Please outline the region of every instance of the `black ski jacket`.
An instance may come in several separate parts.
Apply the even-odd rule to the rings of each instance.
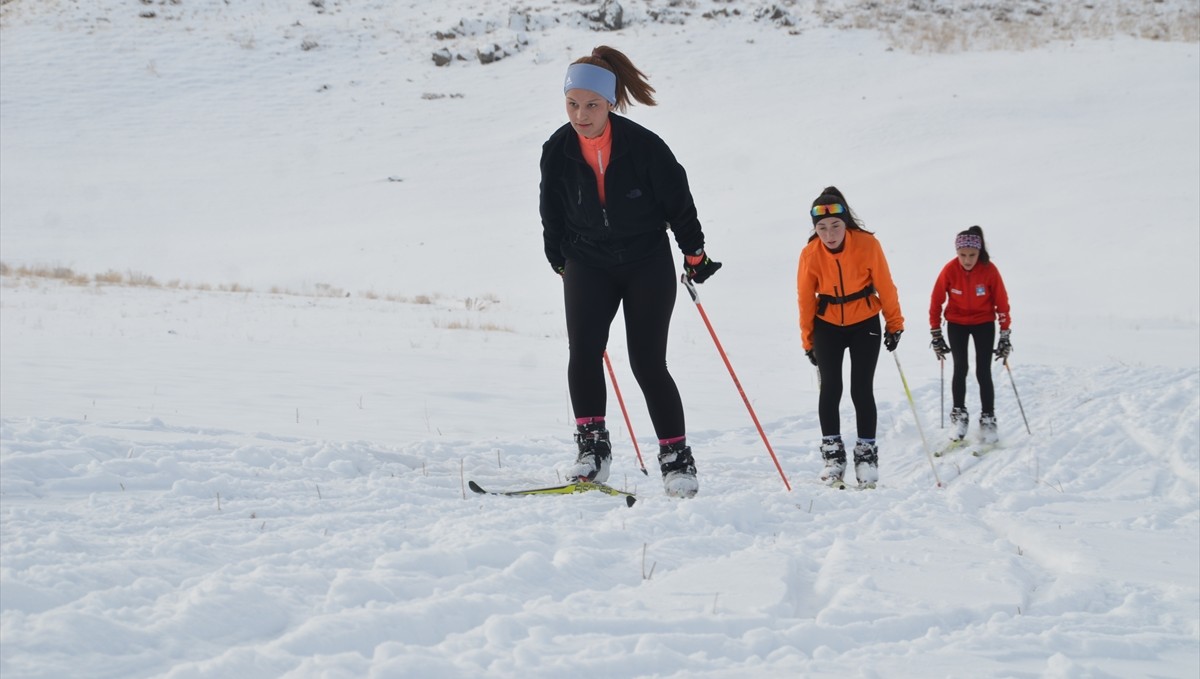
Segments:
[[[621,116],[610,114],[608,123],[613,126],[611,155],[604,176],[607,205],[601,206],[595,174],[583,157],[577,135],[569,123],[562,126],[544,143],[541,160],[540,208],[546,258],[556,271],[569,258],[593,266],[606,267],[648,258],[665,242],[667,228],[671,229],[682,253],[691,254],[704,247],[704,238],[685,171],[664,141],[651,131]]]

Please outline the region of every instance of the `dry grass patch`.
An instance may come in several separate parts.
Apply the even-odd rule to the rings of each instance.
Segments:
[[[124,281],[124,275],[114,270],[110,270],[104,273],[94,275],[94,281],[100,285],[121,285]]]
[[[26,265],[16,266],[0,261],[0,275],[18,281],[54,280],[72,285],[97,287],[116,286],[249,294],[254,292],[253,288],[237,283],[213,285],[208,283],[193,284],[175,278],[163,285],[151,275],[133,271],[122,272],[113,269],[93,275],[79,274],[69,267],[54,265],[30,266]],[[412,296],[368,291],[357,294],[361,299],[382,300],[394,303],[421,305],[440,305],[452,313],[471,312],[478,314],[500,304],[500,299],[493,294],[447,300],[441,295],[420,294]],[[353,296],[341,288],[327,283],[317,283],[298,290],[274,286],[269,289],[269,294],[313,298],[343,299]],[[468,319],[455,319],[447,321],[436,319],[432,323],[437,328],[473,330],[492,332],[512,332],[511,328],[494,323]]]
[[[56,265],[29,266],[25,265],[14,267],[0,262],[0,275],[16,278],[57,280],[72,285],[88,285],[90,281],[87,276],[79,274],[70,268]]]
[[[469,319],[465,320],[454,319],[447,321],[439,319],[434,319],[433,324],[434,328],[453,330],[475,330],[487,332],[514,332],[511,328],[494,323],[488,322],[477,322]]]

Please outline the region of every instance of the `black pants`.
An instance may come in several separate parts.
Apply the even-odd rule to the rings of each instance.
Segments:
[[[619,307],[623,307],[628,353],[632,371],[643,393],[657,437],[661,440],[685,435],[683,406],[677,387],[667,368],[666,355],[669,326],[677,291],[674,265],[670,248],[664,246],[650,258],[610,268],[593,268],[572,260],[567,261],[564,274],[565,307],[569,347],[568,381],[573,410],[576,418],[605,416],[607,391],[603,361],[611,324]]]
[[[961,325],[948,322],[946,331],[953,361],[952,386],[953,405],[957,408],[965,408],[966,386],[966,378],[969,370],[968,357],[969,340],[973,339],[974,343],[976,363],[975,371],[979,386],[981,413],[994,413],[994,385],[991,372],[991,363],[995,333],[995,324]]]
[[[813,334],[813,347],[820,375],[819,406],[819,419],[823,436],[841,435],[840,404],[843,391],[843,360],[848,349],[851,363],[850,380],[850,391],[856,414],[858,438],[872,439],[876,438],[877,412],[873,391],[873,381],[880,351],[882,334],[879,315],[851,326],[838,326],[815,318]]]

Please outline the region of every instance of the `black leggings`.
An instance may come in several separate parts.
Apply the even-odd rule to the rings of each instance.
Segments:
[[[957,408],[965,408],[966,386],[966,378],[969,370],[968,357],[968,340],[974,338],[976,361],[975,371],[979,386],[981,413],[994,413],[994,386],[991,371],[991,363],[995,333],[995,324],[990,322],[976,325],[962,325],[947,322],[947,337],[953,361],[952,390],[953,405]]]
[[[607,391],[603,361],[611,324],[619,306],[623,307],[630,366],[643,394],[657,436],[660,440],[685,436],[684,412],[678,389],[666,366],[668,330],[677,292],[674,264],[670,248],[664,246],[650,258],[609,268],[594,268],[569,259],[563,275],[567,329],[569,342],[568,384],[574,413],[577,418],[605,416]]]
[[[856,414],[858,438],[871,439],[876,438],[877,410],[873,392],[873,381],[881,344],[881,323],[878,315],[865,321],[848,326],[838,326],[817,318],[814,323],[813,346],[820,374],[819,417],[823,436],[841,435],[840,404],[843,391],[843,358],[848,348],[851,360],[850,391]]]

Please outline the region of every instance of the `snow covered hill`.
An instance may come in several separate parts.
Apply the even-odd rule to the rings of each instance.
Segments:
[[[619,2],[622,28],[609,31],[618,3],[145,0],[8,0],[0,5],[0,676],[15,677],[956,677],[1195,677],[1200,671],[1200,104],[1200,19],[1194,1],[1058,3],[643,1]],[[700,292],[791,487],[787,490],[687,295],[679,296],[669,357],[684,397],[702,490],[691,502],[662,497],[646,412],[618,340],[609,349],[649,475],[644,474],[614,398],[615,485],[639,493],[634,507],[600,494],[544,498],[476,497],[465,481],[500,489],[555,483],[572,458],[560,287],[542,257],[536,209],[539,144],[563,121],[560,82],[566,64],[601,42],[625,49],[656,85],[662,106],[629,113],[664,136],[688,169],[712,254],[726,265]],[[803,207],[826,184],[841,186],[885,246],[900,288],[909,331],[877,369],[882,481],[876,492],[833,491],[818,484],[816,379],[799,348],[794,297],[795,260],[808,229]],[[964,451],[933,460],[926,454],[945,437],[939,365],[925,345],[927,293],[960,228],[981,223],[1013,297],[1013,370],[994,366],[1003,447],[981,458]]]

